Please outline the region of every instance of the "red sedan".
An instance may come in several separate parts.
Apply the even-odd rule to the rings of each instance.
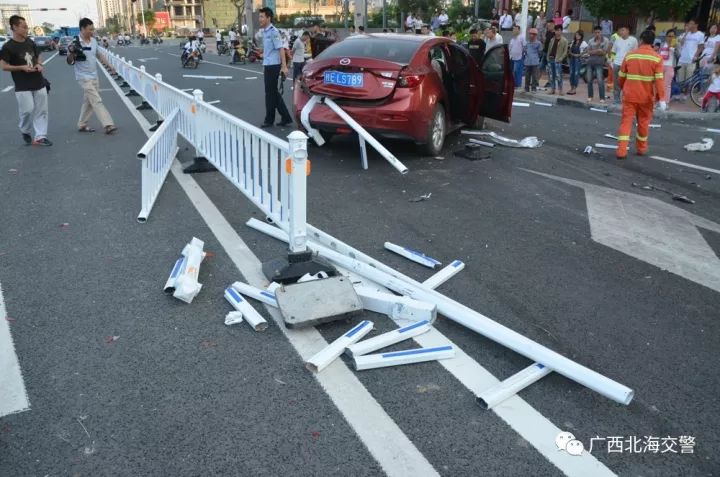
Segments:
[[[436,155],[442,150],[446,135],[464,124],[473,125],[482,116],[509,122],[514,88],[510,63],[506,44],[489,49],[479,66],[466,49],[446,38],[398,34],[368,34],[350,37],[329,47],[303,68],[303,72],[294,89],[294,102],[296,119],[301,128],[300,113],[312,95],[318,95],[332,98],[352,117],[372,134],[381,137],[407,139],[421,145],[427,154]],[[309,116],[310,126],[322,132],[325,137],[352,132],[346,123],[324,104],[317,104]]]

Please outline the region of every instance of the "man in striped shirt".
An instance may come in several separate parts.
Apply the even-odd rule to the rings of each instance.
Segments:
[[[649,125],[652,119],[655,99],[659,101],[659,107],[663,112],[667,108],[663,78],[663,59],[654,51],[652,46],[655,38],[654,32],[647,30],[640,35],[641,43],[640,47],[630,52],[625,56],[619,72],[619,85],[622,90],[622,117],[618,135],[617,159],[626,159],[627,152],[633,120],[637,119],[636,142],[636,154],[641,155],[647,154],[648,142]]]

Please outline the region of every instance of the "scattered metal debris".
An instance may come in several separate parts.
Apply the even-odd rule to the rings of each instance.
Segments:
[[[609,149],[613,149],[613,150],[617,149],[617,146],[615,145],[609,145],[600,143],[596,143],[595,146],[596,148]]]
[[[490,137],[495,143],[508,147],[525,148],[538,148],[545,142],[534,136],[526,137],[520,140],[516,140],[505,137],[493,132],[480,131],[462,130],[461,134],[477,135]]]
[[[609,112],[605,109],[601,109],[592,107],[590,108],[588,108],[592,111],[605,113]]]
[[[703,176],[705,180],[711,180],[713,175],[709,174],[703,174],[699,172],[691,170],[684,169],[680,169],[679,171],[685,173],[687,173],[695,175]]]
[[[495,145],[496,144],[472,138],[469,141],[471,145],[479,145],[489,147],[494,147]]]
[[[414,198],[409,199],[409,202],[419,202],[423,201],[428,200],[431,198],[432,193],[428,193]]]
[[[646,190],[663,192],[671,196],[671,199],[677,201],[690,204],[695,204],[695,201],[691,199],[684,195],[678,194],[671,191],[651,184],[642,185],[633,181],[632,187],[640,188]]]
[[[690,143],[685,145],[684,148],[688,151],[693,151],[697,152],[710,150],[714,144],[713,139],[709,138],[702,138],[702,142]]]
[[[588,155],[593,153],[597,153],[597,151],[590,145],[588,145],[583,151],[583,153]]]
[[[611,134],[605,134],[604,137],[613,139],[618,140],[620,139],[616,136]]]

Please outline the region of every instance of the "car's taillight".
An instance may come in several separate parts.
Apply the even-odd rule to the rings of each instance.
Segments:
[[[398,77],[397,84],[398,87],[409,88],[413,88],[419,86],[424,79],[424,75],[408,74],[403,74]]]

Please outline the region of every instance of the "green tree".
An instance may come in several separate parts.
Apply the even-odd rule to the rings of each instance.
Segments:
[[[647,16],[652,19],[656,18],[679,19],[687,13],[697,2],[697,0],[664,0],[660,1],[654,0],[581,0],[581,3],[586,6],[592,15],[598,18],[614,15],[633,14],[643,16]]]
[[[43,22],[41,26],[43,29],[46,35],[49,35],[53,33],[56,29],[55,25],[51,23],[45,22]]]
[[[439,11],[442,7],[442,2],[439,0],[398,0],[398,9],[406,14],[412,12],[413,14],[420,12],[423,18],[427,22],[429,22],[430,18],[434,12]]]
[[[145,9],[144,14],[145,24],[148,30],[148,31],[152,30],[154,23],[155,25],[156,18],[155,11],[151,9]],[[137,13],[137,24],[142,25],[143,19],[143,13]]]
[[[122,22],[118,15],[114,15],[106,20],[106,26],[108,30],[111,34],[118,34],[121,30]]]

